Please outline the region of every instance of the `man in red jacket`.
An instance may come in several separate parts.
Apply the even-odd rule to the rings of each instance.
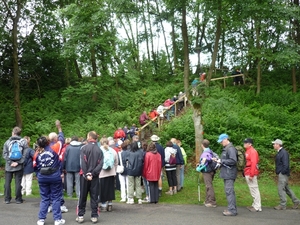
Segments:
[[[261,204],[261,200],[260,193],[258,185],[257,177],[259,173],[258,167],[259,157],[258,153],[253,147],[253,140],[250,138],[246,138],[244,141],[244,147],[246,150],[245,154],[246,162],[246,166],[244,169],[245,178],[249,188],[251,195],[253,198],[253,202],[251,206],[246,208],[250,211],[253,212],[258,212],[262,211]]]

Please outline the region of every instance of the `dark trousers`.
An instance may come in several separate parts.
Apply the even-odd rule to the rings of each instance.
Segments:
[[[215,172],[210,172],[208,173],[203,173],[203,177],[206,188],[206,197],[205,204],[210,203],[214,205],[216,204],[215,194],[214,190],[213,185],[212,183],[214,178]]]
[[[80,176],[80,193],[78,207],[78,216],[83,216],[85,213],[86,204],[88,192],[90,195],[90,204],[92,212],[91,213],[91,217],[98,217],[98,204],[99,184],[99,180],[98,176],[93,178],[91,181],[86,180],[83,176]]]
[[[177,183],[176,170],[172,170],[170,171],[166,171],[167,179],[168,179],[168,183],[169,187],[172,187],[177,186]]]
[[[10,172],[6,171],[5,174],[5,186],[4,184],[5,192],[4,190],[5,197],[5,201],[11,201],[12,197],[11,196],[11,182],[14,174],[15,178],[15,193],[16,197],[15,200],[18,201],[22,201],[22,197],[21,190],[22,188],[21,183],[23,175],[23,170],[19,170],[19,171]]]
[[[157,203],[159,198],[158,182],[159,181],[148,181],[149,189],[149,195],[150,203]]]

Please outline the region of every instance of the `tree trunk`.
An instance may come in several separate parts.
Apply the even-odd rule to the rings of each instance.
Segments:
[[[261,90],[261,56],[258,56],[256,60],[257,62],[257,87],[256,94],[259,95]],[[257,26],[255,27],[256,37],[256,46],[257,52],[259,52],[261,51],[260,38],[260,21],[257,21],[258,25],[256,24]]]
[[[149,26],[150,38],[151,48],[151,52],[153,63],[154,68],[155,70],[156,75],[158,72],[156,57],[154,49],[153,34],[151,19],[150,14],[150,0],[147,0],[147,6],[148,18]]]
[[[222,6],[222,2],[219,0],[218,3],[218,11],[219,11],[217,19],[216,30],[215,40],[213,53],[212,55],[212,59],[208,74],[206,81],[207,85],[209,86],[210,81],[212,77],[213,70],[215,69],[215,64],[218,52],[219,42],[222,31],[221,23],[222,21],[221,14]]]
[[[182,27],[181,25],[182,33],[183,44],[184,62],[184,89],[187,96],[188,98],[189,88],[189,59],[188,36],[187,26],[186,19],[186,7],[184,4],[182,12]]]
[[[200,158],[201,152],[202,154],[201,144],[203,140],[203,127],[201,121],[202,121],[201,110],[193,107],[193,118],[195,134],[195,158],[196,162],[198,162]]]
[[[149,41],[148,32],[146,20],[145,11],[143,11],[143,22],[145,35],[146,41],[146,45],[147,51],[148,61],[150,62],[151,59],[150,54]],[[144,8],[144,0],[142,2],[142,8]]]
[[[92,73],[92,77],[97,77],[97,73],[96,58],[95,48],[93,42],[92,44],[93,35],[91,31],[89,35],[90,41],[90,51],[91,57]],[[102,63],[104,63],[103,61]]]
[[[171,23],[172,29],[171,33],[172,39],[173,55],[174,67],[175,75],[178,71],[178,60],[176,51],[177,49],[176,41],[175,28],[175,22],[173,18],[172,21]],[[173,17],[174,19],[175,17],[174,18],[175,14],[174,16],[175,13],[173,9],[172,12]]]
[[[79,66],[76,59],[73,60],[76,72],[78,78],[81,79],[82,79],[82,76],[80,71]]]

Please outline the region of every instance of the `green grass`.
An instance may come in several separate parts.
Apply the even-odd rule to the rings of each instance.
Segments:
[[[194,168],[190,168],[186,170],[185,176],[184,189],[176,195],[171,196],[164,194],[164,192],[168,190],[166,176],[164,176],[163,186],[163,194],[159,201],[160,203],[175,204],[203,204],[205,197],[205,185],[202,177]],[[276,182],[274,178],[274,174],[268,174],[264,173],[259,178],[259,186],[261,195],[262,207],[272,207],[279,204],[279,198],[277,192],[277,186]],[[240,174],[235,183],[235,188],[237,204],[239,206],[249,206],[252,202],[252,198],[245,180]],[[215,175],[214,183],[215,193],[218,206],[223,206],[227,205],[226,197],[225,197],[223,180],[219,176],[219,172]],[[33,195],[29,197],[39,197],[39,191],[38,184],[36,178],[33,181]],[[299,184],[294,183],[289,186],[295,193],[300,199],[300,189],[298,188]],[[3,168],[0,172],[0,192],[3,193],[4,179],[4,173]],[[200,199],[200,203],[198,200],[198,177],[200,177]],[[116,202],[119,202],[120,198],[120,192],[116,190]],[[288,197],[288,206],[292,206],[292,202]],[[14,179],[12,182],[12,193],[14,193]],[[65,195],[66,200],[70,198]],[[290,179],[291,184],[293,180]]]

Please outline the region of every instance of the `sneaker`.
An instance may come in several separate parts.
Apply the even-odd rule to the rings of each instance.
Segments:
[[[143,203],[142,199],[138,199],[138,204],[142,204]]]
[[[203,204],[206,206],[204,207],[213,208],[217,207],[217,205],[209,203]]]
[[[91,220],[92,223],[97,223],[98,222],[98,218],[96,217],[92,217]]]
[[[5,204],[10,204],[10,202],[11,201],[7,200],[6,199]]]
[[[18,201],[17,199],[16,204],[22,204],[23,203],[23,199],[19,200]]]
[[[51,204],[48,208],[48,213],[52,212],[52,207]]]
[[[298,207],[300,204],[300,202],[296,202],[296,204],[295,202],[292,208],[293,209],[298,209]]]
[[[286,207],[284,206],[279,205],[273,208],[276,210],[286,210]]]
[[[44,225],[45,221],[44,219],[41,219],[37,221],[37,225]]]
[[[111,212],[112,210],[112,204],[108,204],[106,210],[106,211]]]
[[[84,218],[82,216],[78,216],[76,219],[77,222],[79,223],[83,223],[84,222]]]
[[[134,204],[134,199],[132,198],[128,198],[127,202],[125,203],[130,204]]]
[[[54,225],[64,225],[65,224],[65,220],[63,219],[59,219],[61,220],[56,220],[54,223]]]
[[[256,208],[252,207],[251,208],[249,207],[250,208],[247,207],[249,211],[252,212],[259,212],[263,210],[254,209]]]
[[[126,202],[126,199],[121,199],[120,202],[122,203]]]
[[[177,194],[177,190],[173,190],[173,194]]]
[[[67,210],[66,206],[62,205],[64,206],[59,207],[61,208],[61,212],[64,213],[68,212],[68,208]]]
[[[173,191],[169,191],[165,192],[165,194],[169,195],[173,195]]]
[[[141,199],[142,203],[148,203],[149,202],[149,198],[147,197],[143,198],[145,199]]]

